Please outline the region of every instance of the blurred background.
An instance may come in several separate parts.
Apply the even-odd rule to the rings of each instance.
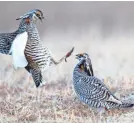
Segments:
[[[98,2],[0,2],[0,33],[14,32],[18,28],[20,21],[15,19],[35,8],[39,9],[43,12],[46,19],[42,23],[37,21],[37,27],[43,44],[50,49],[55,59],[59,59],[65,55],[74,46],[75,48],[73,54],[67,59],[67,63],[63,62],[57,66],[52,67],[43,74],[43,76],[46,81],[46,85],[37,91],[33,79],[29,80],[29,73],[23,68],[16,70],[14,70],[12,63],[12,57],[4,54],[0,54],[0,123],[22,123],[26,122],[31,123],[83,123],[96,122],[119,123],[132,123],[134,120],[134,110],[114,110],[106,112],[100,119],[100,114],[97,114],[96,110],[92,110],[78,100],[72,86],[72,75],[74,67],[78,62],[75,58],[75,54],[81,53],[85,52],[89,54],[92,61],[95,76],[105,80],[105,83],[115,96],[122,100],[126,100],[126,102],[134,102],[134,2]],[[38,97],[40,101],[36,101]],[[41,94],[38,94],[39,90]]]
[[[18,17],[22,15],[30,10],[37,8],[43,11],[46,20],[42,21],[44,23],[38,22],[37,27],[40,33],[41,39],[45,46],[49,47],[51,49],[52,53],[56,59],[59,59],[74,46],[75,48],[73,55],[69,58],[67,63],[63,63],[58,66],[54,67],[49,70],[44,74],[50,79],[56,79],[56,77],[67,75],[71,77],[74,66],[78,61],[74,59],[74,55],[78,53],[87,52],[90,56],[92,60],[93,67],[96,75],[101,78],[110,77],[108,76],[115,78],[129,76],[134,76],[134,2],[0,2],[0,33],[5,32],[11,32],[15,31],[18,27],[20,21],[14,20]],[[1,77],[4,76],[2,70],[4,70],[7,65],[12,63],[11,57],[4,55],[0,55],[1,59],[0,63],[1,69]]]

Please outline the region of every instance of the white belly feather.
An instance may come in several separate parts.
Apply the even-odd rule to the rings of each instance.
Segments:
[[[27,32],[23,32],[25,33],[19,34],[17,35],[12,44],[9,54],[12,53],[13,60],[13,64],[16,70],[18,67],[23,67],[24,69],[25,65],[26,67],[28,63],[25,57],[24,50],[25,52],[25,47],[28,39],[28,35]]]

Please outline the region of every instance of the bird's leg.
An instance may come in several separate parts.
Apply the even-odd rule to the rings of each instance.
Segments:
[[[37,103],[40,102],[40,99],[41,95],[40,97],[41,93],[41,88],[37,88],[37,92],[36,99]]]
[[[67,63],[66,58],[70,57],[74,49],[74,47],[70,50],[72,51],[70,51],[64,56],[59,60],[57,61],[52,57],[51,59],[54,64],[57,65],[63,61],[64,59]]]
[[[46,83],[46,81],[44,79],[41,84],[40,82],[40,85],[41,87],[45,85]]]
[[[52,62],[56,65],[57,65],[63,61],[66,57],[65,56],[61,58],[61,59],[57,61],[53,58],[51,58]]]

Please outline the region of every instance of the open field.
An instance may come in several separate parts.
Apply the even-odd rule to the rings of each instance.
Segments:
[[[12,32],[16,30],[20,21],[16,21],[15,19],[32,9],[37,8],[42,10],[46,19],[41,23],[37,23],[37,27],[41,36],[41,40],[45,45],[51,49],[53,55],[56,59],[60,59],[66,53],[74,46],[75,47],[74,52],[71,57],[67,59],[68,63],[62,63],[55,67],[50,68],[47,72],[44,72],[43,76],[47,82],[45,86],[36,90],[33,80],[29,80],[29,75],[24,69],[14,70],[12,66],[12,60],[10,56],[0,54],[0,123],[134,123],[134,109],[115,110],[107,111],[101,117],[92,109],[78,100],[74,92],[72,82],[72,75],[73,69],[77,62],[75,59],[75,54],[84,52],[88,53],[92,61],[94,72],[97,77],[104,80],[105,83],[116,96],[122,100],[134,103],[134,2],[37,2],[19,2],[0,2],[0,33],[7,32]]]
[[[89,53],[92,59],[93,66],[95,73],[100,79],[104,79],[106,84],[118,98],[131,102],[134,102],[134,90],[133,57],[134,51],[132,46],[132,42],[131,38],[127,44],[124,37],[121,44],[120,40],[115,42],[107,41],[109,42],[94,41],[94,40],[90,42],[82,39],[76,43],[76,41],[72,41],[72,45],[66,45],[67,47],[59,41],[55,49],[51,43],[51,40],[57,39],[53,36],[54,39],[50,38],[47,38],[48,42],[46,42],[47,46],[51,48],[55,57],[60,58],[66,52],[75,44],[75,50],[72,56],[69,58],[67,63],[63,63],[58,66],[50,68],[44,75],[47,81],[46,86],[39,88],[39,95],[32,80],[29,81],[28,74],[24,69],[16,71],[11,67],[7,67],[11,64],[11,58],[2,54],[0,64],[1,62],[0,76],[1,74],[0,83],[0,123],[31,123],[29,122],[41,123],[96,123],[100,122],[105,123],[119,123],[126,122],[130,123],[134,122],[134,109],[114,110],[105,113],[101,118],[101,121],[99,115],[86,105],[81,102],[77,99],[73,89],[72,82],[72,73],[74,65],[78,62],[74,59],[74,55],[79,52],[85,52]],[[94,50],[96,46],[98,50]],[[63,49],[58,47],[63,47]]]
[[[134,109],[115,110],[107,112],[102,116],[101,121],[99,115],[86,105],[82,103],[77,99],[75,95],[72,87],[71,80],[69,80],[67,76],[62,78],[58,78],[60,79],[55,82],[51,82],[46,84],[46,86],[40,89],[41,93],[37,97],[37,90],[32,83],[33,82],[27,83],[25,81],[19,82],[20,81],[15,82],[17,85],[13,87],[4,82],[1,82],[0,87],[0,123],[28,123],[32,122],[39,123],[87,123],[91,122],[96,123],[94,122],[111,123],[123,123],[121,122],[128,123],[133,123],[134,121]],[[118,87],[114,87],[114,82],[111,86],[111,82],[106,81],[107,85],[110,84],[111,90],[116,93],[114,94],[116,95],[123,100],[125,99],[130,101],[131,103],[134,98],[134,83],[131,78],[130,80],[126,81],[124,79],[124,83],[128,83],[127,86],[120,80],[117,82],[122,85],[120,89],[120,91]]]

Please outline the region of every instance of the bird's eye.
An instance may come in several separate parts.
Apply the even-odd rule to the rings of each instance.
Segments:
[[[41,15],[37,14],[35,14],[39,17]]]
[[[36,12],[36,16],[39,17],[40,17],[40,13],[38,12]]]

